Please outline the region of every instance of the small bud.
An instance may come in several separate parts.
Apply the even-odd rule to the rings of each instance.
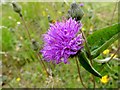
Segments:
[[[83,10],[81,9],[80,5],[79,5],[76,3],[72,3],[71,6],[70,10],[68,12],[68,19],[70,17],[74,18],[78,21],[80,21],[82,18],[84,14]]]
[[[32,47],[34,51],[37,51],[39,49],[39,45],[38,42],[36,42],[33,38],[32,41]]]
[[[20,15],[22,15],[21,12],[21,8],[17,3],[13,2],[12,1],[13,9],[14,11]]]
[[[48,16],[48,20],[50,23],[51,19],[50,15],[48,15]]]
[[[93,10],[89,10],[88,13],[88,15],[89,19],[93,18],[94,14]]]

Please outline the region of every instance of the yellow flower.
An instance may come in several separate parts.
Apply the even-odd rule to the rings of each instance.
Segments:
[[[116,58],[118,56],[116,55],[112,58]],[[111,54],[111,58],[113,55],[115,54]]]
[[[109,80],[108,75],[104,75],[106,76],[103,76],[100,80],[102,83],[106,84]]]
[[[16,81],[18,82],[22,79],[19,78],[17,78]]]
[[[108,49],[107,49],[103,51],[104,56],[105,55],[109,54],[110,50]]]
[[[83,31],[85,31],[85,28],[82,28]]]

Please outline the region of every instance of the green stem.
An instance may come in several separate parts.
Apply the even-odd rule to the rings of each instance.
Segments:
[[[12,89],[14,90],[14,86],[13,88],[8,82],[8,86]]]
[[[20,16],[22,21],[24,25],[29,38],[29,39],[31,43],[31,39],[32,39],[30,35],[29,30],[26,24],[22,14],[20,12],[19,15]],[[44,63],[41,59],[40,57],[40,61],[43,65],[44,69],[46,72],[47,76],[49,76],[49,72],[48,74],[46,67]],[[37,57],[39,61],[39,56],[41,55],[37,54]]]
[[[88,45],[88,43],[85,35],[83,31],[81,29],[81,32],[85,41],[86,49],[87,47],[88,54],[90,58],[90,62],[92,66],[92,62],[90,49]],[[95,86],[95,82],[94,78],[95,78],[92,74],[94,88],[95,89],[96,84]]]
[[[92,75],[93,83],[93,88],[95,89],[96,86],[95,79],[94,75]],[[90,62],[93,67],[93,65],[92,58],[91,60],[90,58]]]
[[[83,82],[82,79],[80,71],[80,68],[78,64],[78,60],[76,58],[76,63],[78,71],[79,76],[81,83],[86,90],[86,87]]]
[[[117,3],[119,2],[116,2],[113,12],[111,22],[112,25],[113,18],[117,7]]]
[[[110,59],[107,63],[111,61],[117,53],[117,51],[118,53],[120,49],[120,45],[117,50]]]
[[[95,78],[92,74],[93,82],[93,86],[94,84],[93,88],[95,89],[96,87]]]
[[[47,70],[46,67],[39,54],[37,55],[39,59],[40,57],[40,64],[41,62],[43,66],[45,71],[46,71],[47,76],[49,76],[50,75]]]
[[[85,40],[85,45],[87,50],[85,51],[88,51],[89,58],[91,55],[90,48],[89,48],[87,40],[85,35],[83,31],[81,30],[82,35],[84,40]]]
[[[30,41],[31,43],[31,37],[27,26],[23,17],[24,16],[20,16],[23,23],[26,29],[26,31],[28,35]]]
[[[120,49],[120,45],[117,50],[113,55],[108,61],[108,62],[105,62],[107,63],[110,62],[113,58],[119,51]],[[105,64],[104,62],[103,65],[101,69],[102,72],[103,69]]]

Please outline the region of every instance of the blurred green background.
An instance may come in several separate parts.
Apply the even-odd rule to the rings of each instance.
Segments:
[[[50,16],[51,20],[55,21],[57,20],[61,21],[63,17],[66,17],[69,8],[71,3],[69,2],[66,3],[62,2],[21,2],[17,3],[22,7],[22,13],[31,36],[38,44],[40,49],[38,51],[34,51],[30,41],[29,41],[27,33],[23,23],[20,18],[18,14],[13,11],[12,4],[8,2],[0,4],[0,7],[2,7],[2,11],[0,13],[2,13],[2,25],[0,28],[2,32],[2,40],[0,36],[0,39],[2,43],[2,50],[0,54],[0,57],[2,54],[2,75],[0,81],[1,82],[3,87],[6,88],[18,87],[21,88],[27,87],[28,88],[53,88],[51,87],[58,88],[83,88],[78,76],[77,68],[75,60],[75,58],[69,58],[70,64],[66,64],[62,63],[58,65],[55,65],[51,63],[45,62],[44,62],[48,71],[52,73],[52,76],[48,77],[47,76],[42,64],[40,62],[36,55],[42,47],[43,42],[42,39],[42,34],[43,34],[47,31],[49,27],[49,23],[48,16]],[[118,22],[118,7],[116,3],[106,2],[85,2],[83,7],[80,8],[82,8],[84,12],[84,16],[81,22],[83,23],[83,28],[82,28],[86,35],[87,36],[96,30],[107,26]],[[103,75],[108,75],[109,79],[108,83],[104,84],[100,81],[100,79],[96,77],[95,79],[97,88],[117,88],[118,84],[118,65],[117,61],[111,61],[111,62],[103,67],[102,64],[97,64],[99,63],[94,62],[94,67]],[[93,87],[92,78],[91,74],[86,71],[81,67],[81,73],[83,81],[87,87],[91,88]],[[118,46],[118,41],[111,45],[113,46],[108,47],[109,53],[105,54],[102,54],[97,58],[102,59],[108,57],[110,57],[116,50]]]

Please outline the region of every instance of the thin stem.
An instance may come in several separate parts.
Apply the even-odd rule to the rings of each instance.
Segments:
[[[107,63],[110,62],[120,49],[120,45],[117,50],[109,60]]]
[[[80,68],[78,64],[78,60],[76,58],[76,63],[78,71],[79,76],[81,83],[82,84],[85,89],[86,87],[83,82],[82,79],[80,72]]]
[[[14,86],[13,88],[8,82],[8,86],[14,90]]]
[[[21,13],[19,13],[19,17],[20,16],[23,23],[26,29],[26,31],[28,35],[30,41],[31,43],[31,39],[32,39],[29,32],[28,28],[23,17]],[[46,67],[44,63],[41,59],[40,57],[40,61],[43,65],[44,69],[46,72],[47,76],[49,76],[49,72],[48,74]],[[38,53],[37,55],[38,61],[40,56]]]
[[[112,25],[112,21],[114,16],[115,11],[117,7],[117,3],[119,2],[116,2],[113,12],[111,22]]]
[[[85,40],[85,44],[90,58],[91,54],[88,44],[86,37],[83,31],[81,30],[82,35],[84,40]]]
[[[93,88],[95,89],[96,86],[95,79],[94,75],[90,74],[92,75],[93,83]],[[93,63],[91,59],[90,58],[90,62],[93,67]]]
[[[27,26],[23,17],[24,16],[20,16],[22,21],[23,21],[23,23],[26,29],[26,31],[31,42],[31,37]]]
[[[41,62],[43,66],[45,71],[46,71],[47,76],[51,75],[49,74],[44,63],[40,57],[40,55],[38,53],[37,57],[38,55],[38,58],[40,58],[40,64]]]
[[[95,89],[96,87],[95,78],[92,74],[93,80],[93,86],[94,84],[93,88]]]
[[[117,53],[117,51],[118,53],[120,49],[120,45],[117,50],[113,55],[108,61],[108,62],[105,62],[107,63],[110,62],[114,57]],[[103,69],[105,64],[104,62],[103,64],[103,68],[101,68],[101,72]]]
[[[85,35],[83,31],[81,29],[82,36],[83,34],[83,38],[85,41],[85,43],[89,56],[90,57],[91,57],[91,54],[90,49],[89,49],[87,40]],[[95,88],[96,84],[95,83],[94,77],[95,78],[92,74],[94,88]],[[93,66],[91,58],[90,59],[91,66],[92,64]]]

